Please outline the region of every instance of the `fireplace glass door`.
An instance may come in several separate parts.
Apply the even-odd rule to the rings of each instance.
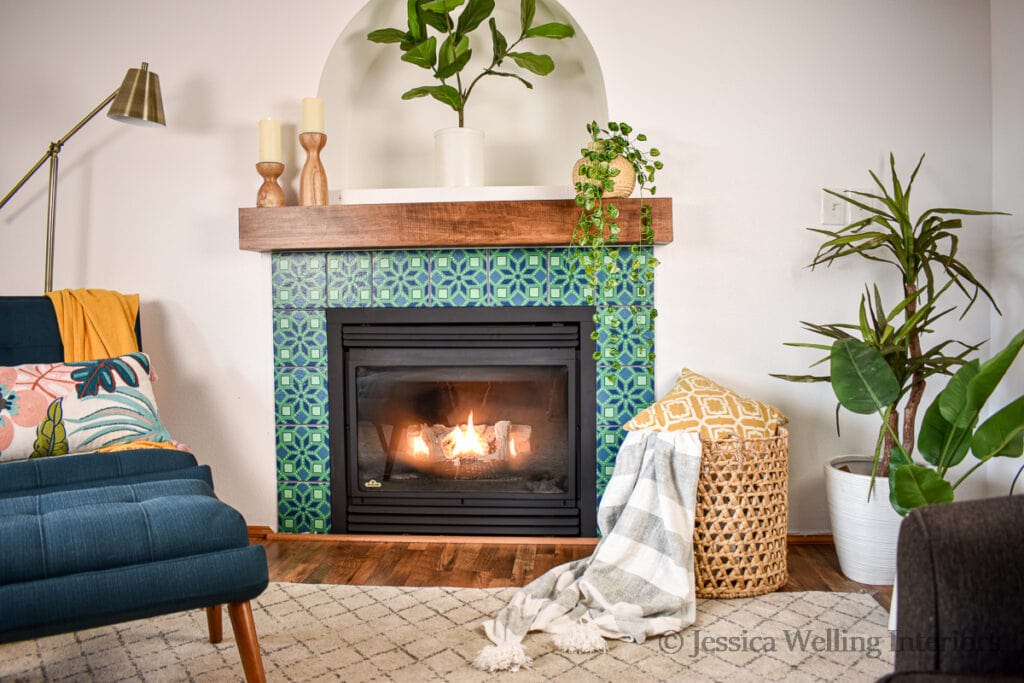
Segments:
[[[349,423],[357,428],[347,437],[355,457],[350,460],[349,496],[421,497],[426,494],[443,497],[505,497],[509,494],[550,499],[575,497],[575,417],[569,389],[575,386],[575,354],[569,349],[520,349],[518,354],[481,349],[431,350],[356,349],[349,355],[350,411]]]

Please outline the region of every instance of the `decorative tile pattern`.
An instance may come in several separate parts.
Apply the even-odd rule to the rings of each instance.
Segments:
[[[484,250],[453,250],[436,252],[432,257],[431,266],[430,281],[433,305],[438,307],[459,306],[485,306],[487,302],[488,286],[487,267],[488,252]]]
[[[350,251],[346,252],[334,252],[326,254],[327,294],[327,306],[333,308],[352,308],[369,307],[373,305],[372,296],[373,291],[372,280],[372,252],[364,251]]]
[[[586,305],[588,293],[581,268],[573,271],[569,248],[551,249],[497,249],[275,253],[272,258],[274,321],[275,401],[279,495],[279,530],[296,533],[325,533],[330,531],[329,466],[325,307],[497,306]],[[647,354],[654,342],[650,331],[637,335],[634,315],[642,326],[653,305],[653,289],[628,280],[634,257],[625,246],[617,256],[622,276],[615,285],[602,288],[597,298],[600,308],[598,345],[603,356],[598,364],[597,410],[598,438],[596,458],[598,502],[611,475],[618,448],[626,434],[620,426],[654,400],[653,374]],[[616,372],[612,366],[616,359],[623,367]],[[636,314],[628,307],[639,306]]]
[[[278,473],[278,481],[303,482],[328,482],[330,477],[330,461],[328,428],[324,426],[279,425],[276,430]]]
[[[324,253],[273,253],[272,258],[272,282],[274,306],[281,308],[305,308],[309,309],[324,308],[326,301],[326,259]]]
[[[276,309],[273,314],[274,330],[274,344],[275,366],[325,366],[327,362],[327,350],[326,317],[324,309],[313,310],[299,309]]]
[[[620,426],[630,419],[638,412],[654,401],[653,370],[650,366],[642,367],[630,367],[626,366],[617,371],[607,367],[598,367],[597,402],[598,406],[597,423],[603,426]]]
[[[331,506],[330,487],[326,484],[295,483],[286,482],[278,484],[278,511],[280,531],[288,533],[330,533]]]
[[[512,249],[508,250],[496,250],[491,254],[489,279],[491,291],[491,301],[493,306],[538,306],[547,304],[548,290],[547,251],[543,249]]]
[[[429,260],[427,251],[382,251],[373,254],[373,305],[379,307],[419,307],[429,305]]]
[[[280,425],[328,425],[328,412],[327,373],[325,368],[286,368],[275,368],[275,389],[276,423]]]

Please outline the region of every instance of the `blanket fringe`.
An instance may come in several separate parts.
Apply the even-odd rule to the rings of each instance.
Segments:
[[[471,664],[476,668],[492,673],[504,671],[518,672],[521,667],[529,668],[533,660],[526,654],[520,642],[507,642],[500,645],[494,645],[483,648]]]
[[[607,652],[608,648],[605,640],[598,629],[590,623],[584,624],[580,623],[564,633],[556,634],[553,638],[553,642],[558,649],[565,652],[573,653]]]

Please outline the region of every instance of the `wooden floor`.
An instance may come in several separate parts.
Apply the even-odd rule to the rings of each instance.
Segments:
[[[490,587],[521,586],[553,567],[589,555],[594,542],[581,539],[553,543],[544,538],[541,542],[496,541],[485,539],[407,539],[403,537],[385,537],[381,540],[353,540],[336,537],[283,536],[272,534],[266,537],[253,539],[266,547],[271,581],[363,585]],[[828,541],[804,542],[794,539],[788,546],[788,580],[782,591],[867,592],[885,608],[889,608],[892,587],[863,585],[849,580],[841,574],[834,548]]]

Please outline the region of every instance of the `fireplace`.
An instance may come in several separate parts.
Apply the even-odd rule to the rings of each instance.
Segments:
[[[596,532],[594,308],[585,306],[552,307],[353,309],[327,309],[332,528],[337,533],[398,533],[492,535],[594,536]]]

